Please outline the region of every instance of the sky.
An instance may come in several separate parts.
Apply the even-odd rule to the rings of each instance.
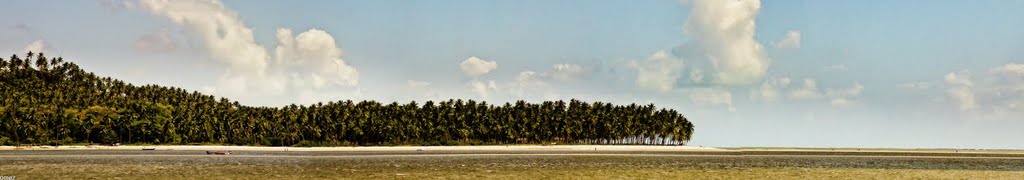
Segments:
[[[733,0],[559,1],[523,0],[358,1],[354,0],[308,1],[133,0],[57,1],[12,0],[0,2],[0,52],[23,54],[29,51],[64,57],[89,71],[138,85],[153,84],[172,86],[228,98],[253,106],[279,106],[351,99],[407,102],[458,98],[484,100],[496,104],[522,99],[530,102],[576,99],[620,104],[639,103],[680,110],[697,128],[690,145],[725,147],[754,146],[820,147],[943,148],[1024,148],[1024,48],[1024,1],[978,0],[969,2],[948,0],[894,1],[789,0],[785,1]]]

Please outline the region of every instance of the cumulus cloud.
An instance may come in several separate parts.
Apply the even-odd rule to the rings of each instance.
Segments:
[[[684,32],[692,41],[674,48],[672,53],[664,51],[658,51],[645,60],[629,62],[629,67],[636,71],[635,82],[639,88],[665,93],[674,92],[684,92],[697,102],[719,104],[727,100],[731,106],[731,93],[720,89],[733,86],[746,86],[761,81],[767,70],[769,62],[763,51],[763,45],[755,40],[756,18],[759,14],[760,0],[721,1],[717,0],[694,0],[684,2],[692,8],[683,28]],[[698,87],[677,88],[679,84],[694,85]]]
[[[994,69],[990,71],[997,76],[997,77],[994,83],[996,87],[992,89],[994,96],[991,100],[993,104],[998,104],[995,109],[999,109],[1000,111],[1019,112],[1017,113],[1024,112],[1024,64],[1011,63]]]
[[[234,72],[261,73],[267,69],[269,56],[265,49],[255,42],[252,29],[246,26],[236,12],[228,9],[218,0],[184,0],[180,1],[162,0],[142,0],[141,4],[142,8],[154,14],[169,18],[172,22],[184,26],[202,39],[212,57],[229,65]]]
[[[277,31],[277,47],[273,56],[261,45],[256,43],[252,29],[246,26],[237,13],[227,8],[218,0],[143,0],[138,3],[140,8],[159,16],[166,17],[174,23],[180,25],[202,40],[211,58],[227,65],[228,68],[216,87],[216,92],[227,95],[257,95],[265,99],[265,95],[294,95],[295,93],[316,94],[317,90],[329,87],[345,87],[357,85],[359,76],[358,72],[341,59],[342,53],[336,45],[333,37],[324,31],[312,29],[293,37],[291,30],[283,28]]]
[[[276,54],[276,64],[285,66],[296,72],[303,72],[310,73],[310,76],[322,77],[327,82],[343,86],[353,86],[358,84],[359,75],[356,69],[348,64],[341,58],[342,52],[336,45],[334,38],[326,32],[318,29],[312,29],[293,37],[290,29],[281,28],[277,30],[278,45],[275,50]]]
[[[482,81],[473,81],[471,84],[471,88],[473,92],[477,93],[481,98],[486,99],[495,91],[498,89],[496,82],[492,80],[484,82]]]
[[[158,32],[145,35],[139,38],[135,41],[134,46],[136,49],[149,52],[153,52],[162,53],[171,52],[177,49],[177,44],[171,36],[169,32],[165,29]]]
[[[549,86],[547,82],[537,73],[533,71],[523,71],[518,74],[515,79],[511,84],[510,89],[510,93],[515,96],[522,97],[531,95],[536,94],[542,91],[546,91]]]
[[[755,101],[766,102],[773,102],[783,100],[814,101],[827,100],[832,106],[844,106],[858,102],[864,90],[864,86],[855,81],[850,87],[840,88],[826,88],[824,91],[820,89],[816,80],[811,78],[804,78],[800,84],[793,83],[791,79],[786,77],[770,77],[763,82],[758,88],[752,89],[750,98]]]
[[[559,90],[561,90],[555,86],[561,85],[564,81],[549,75],[551,73],[538,73],[531,71],[524,71],[519,73],[513,82],[508,85],[509,93],[513,96],[519,99],[534,100],[555,100],[561,96]]]
[[[566,81],[572,80],[583,74],[585,70],[584,70],[583,66],[575,64],[556,64],[552,66],[550,73],[552,78],[557,80]]]
[[[407,80],[404,89],[403,87],[404,93],[399,95],[391,95],[392,98],[396,98],[396,100],[402,99],[411,100],[446,100],[446,98],[441,98],[444,97],[451,98],[451,96],[441,96],[445,91],[449,94],[466,94],[464,93],[454,93],[450,91],[446,91],[438,89],[438,87],[434,87],[433,83],[427,81],[415,80]]]
[[[815,99],[822,97],[822,93],[818,90],[817,84],[815,80],[810,78],[805,78],[803,81],[803,86],[796,89],[789,93],[790,98],[806,100]]]
[[[946,87],[947,98],[953,101],[958,109],[965,112],[971,112],[993,116],[1004,115],[1024,115],[1024,81],[1024,64],[1011,63],[989,69],[988,73],[982,73],[975,76],[971,74],[968,70],[959,71],[946,74],[943,79],[945,83]]]
[[[696,88],[687,90],[687,93],[692,102],[696,104],[703,105],[720,106],[724,106],[728,107],[728,111],[735,112],[736,110],[732,103],[732,96],[731,92],[724,90],[712,88]]]
[[[495,61],[491,61],[485,60],[474,56],[466,59],[459,65],[462,71],[467,75],[473,77],[478,77],[488,73],[497,68],[497,64]]]
[[[637,72],[636,82],[639,87],[647,89],[654,90],[661,92],[667,92],[675,88],[676,81],[681,77],[682,72],[681,72],[684,65],[683,61],[676,58],[664,51],[658,51],[645,60],[638,62],[634,61],[631,65]]]
[[[515,79],[516,82],[533,82],[539,80],[538,74],[536,72],[530,71],[523,71],[522,73],[521,71]]]
[[[41,52],[45,49],[47,48],[47,44],[42,40],[37,40],[30,43],[23,48],[22,52],[32,52],[36,53]]]
[[[694,0],[690,3],[692,7],[691,12],[684,27],[685,32],[692,37],[702,46],[714,69],[713,76],[715,82],[724,85],[744,85],[759,82],[766,72],[769,63],[763,52],[763,46],[754,38],[756,26],[755,22],[759,12],[761,4],[759,0]]]
[[[958,108],[965,111],[974,109],[978,107],[975,97],[973,89],[973,83],[970,79],[968,70],[959,72],[950,73],[944,76],[945,83],[951,88],[947,90],[948,97],[953,100],[958,104]]]
[[[1010,80],[1021,80],[1023,79],[1018,79],[1016,78],[1023,77],[1024,77],[1024,64],[1021,64],[1012,63],[1004,65],[1003,66],[992,69],[991,72],[999,76],[1006,78]]]
[[[787,32],[785,36],[780,40],[774,43],[773,46],[777,48],[790,49],[797,49],[801,47],[801,32],[799,31],[794,31],[792,30]]]
[[[948,85],[967,86],[973,86],[973,82],[970,78],[970,72],[966,70],[962,70],[964,71],[949,73],[944,76],[944,80]]]
[[[784,96],[783,92],[780,92],[780,89],[788,88],[791,83],[791,79],[783,77],[781,78],[772,77],[767,79],[758,89],[751,91],[751,98],[756,101],[772,102],[776,101],[780,99]]]
[[[524,71],[520,72],[513,81],[509,83],[505,86],[509,94],[519,99],[536,100],[554,100],[560,96],[558,91],[561,90],[556,86],[574,82],[587,72],[584,66],[576,64],[554,64],[547,72]]]
[[[848,105],[854,103],[856,99],[860,97],[865,87],[859,83],[854,83],[853,86],[847,88],[833,89],[827,89],[826,94],[831,100],[831,104],[834,106],[841,106]]]

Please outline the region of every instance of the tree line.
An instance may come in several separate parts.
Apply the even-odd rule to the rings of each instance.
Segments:
[[[32,144],[49,144],[53,145],[90,143],[111,144],[115,143],[138,144],[222,144],[283,146],[431,145],[508,144],[562,143],[567,144],[684,144],[690,140],[694,127],[681,113],[671,109],[659,109],[652,105],[616,105],[600,102],[585,102],[577,100],[528,103],[522,100],[503,104],[490,104],[480,101],[458,99],[435,102],[383,103],[372,101],[355,102],[348,100],[306,105],[290,105],[282,107],[258,107],[241,105],[237,102],[175,87],[148,85],[137,86],[109,77],[100,77],[60,58],[47,58],[41,53],[28,52],[24,59],[14,55],[7,59],[0,58],[0,135],[0,144],[9,145]]]

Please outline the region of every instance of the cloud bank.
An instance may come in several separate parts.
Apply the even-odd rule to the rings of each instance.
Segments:
[[[750,100],[762,102],[776,102],[782,100],[791,100],[807,102],[821,102],[826,99],[828,103],[834,106],[845,106],[858,102],[865,88],[864,86],[857,82],[855,82],[848,87],[834,88],[827,88],[822,90],[815,79],[811,78],[803,78],[799,84],[793,82],[793,80],[787,77],[771,77],[766,80],[758,87],[751,90]]]
[[[489,61],[481,59],[477,57],[473,56],[466,59],[459,65],[462,71],[467,75],[471,77],[478,77],[488,73],[497,68],[497,63],[494,61]]]
[[[947,74],[943,78],[946,90],[946,97],[953,102],[956,108],[964,112],[976,113],[988,116],[1013,116],[1024,115],[1024,81],[1024,64],[1011,63],[991,68],[985,73],[974,75],[969,71],[964,70]]]
[[[705,105],[727,105],[730,112],[736,110],[732,105],[732,94],[729,87],[743,87],[761,82],[769,66],[768,59],[764,53],[763,46],[755,39],[756,21],[761,5],[760,0],[732,0],[726,1],[712,0],[683,1],[690,6],[691,10],[683,27],[684,33],[691,41],[674,49],[672,53],[660,50],[643,61],[632,61],[628,66],[636,72],[635,82],[637,87],[662,93],[680,93],[696,104]],[[795,31],[795,37],[783,41],[791,41],[786,43],[799,43],[799,33]]]
[[[633,62],[630,66],[637,71],[636,83],[640,88],[644,88],[661,92],[667,92],[675,88],[677,81],[682,75],[682,69],[684,65],[683,61],[676,58],[664,51],[659,51],[648,57],[645,61]]]
[[[756,19],[759,14],[761,4],[759,0],[695,0],[691,2],[692,9],[684,28],[685,32],[702,46],[714,70],[713,74],[714,82],[723,85],[745,85],[759,82],[764,76],[769,65],[768,60],[764,54],[762,45],[755,40]]]
[[[252,29],[245,25],[237,13],[227,8],[218,0],[143,0],[138,3],[140,8],[153,14],[164,17],[186,29],[201,40],[211,58],[227,65],[228,69],[221,77],[214,91],[219,94],[236,96],[251,97],[281,96],[294,98],[297,93],[314,94],[319,90],[331,87],[345,87],[357,85],[359,77],[358,71],[341,59],[342,52],[336,45],[334,38],[324,30],[312,29],[293,37],[291,29],[281,28],[277,30],[277,44],[273,55],[255,40]]]

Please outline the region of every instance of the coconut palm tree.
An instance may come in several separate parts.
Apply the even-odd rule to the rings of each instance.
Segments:
[[[258,145],[292,145],[303,142],[317,143],[367,145],[478,143],[504,144],[519,143],[656,144],[682,144],[691,139],[694,125],[676,110],[656,108],[653,104],[643,105],[617,105],[601,102],[584,102],[576,99],[530,103],[520,100],[499,105],[475,100],[452,99],[438,102],[426,101],[422,106],[415,101],[406,104],[365,101],[355,103],[350,100],[303,105],[290,105],[283,107],[254,107],[241,105],[237,102],[175,87],[151,85],[137,86],[114,78],[98,76],[60,58],[46,59],[45,55],[29,52],[25,60],[13,55],[8,60],[0,59],[0,93],[7,95],[0,98],[0,144],[21,143],[51,143],[58,141],[93,143],[149,143],[166,144],[189,143],[224,143]]]

